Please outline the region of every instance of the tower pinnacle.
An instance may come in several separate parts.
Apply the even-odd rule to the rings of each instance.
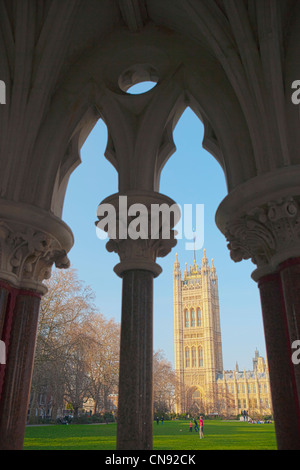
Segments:
[[[202,266],[208,267],[208,260],[206,256],[206,251],[204,248],[203,253],[204,253],[203,255],[202,262]]]
[[[176,258],[174,264],[174,271],[179,271],[180,269],[180,264],[178,260],[178,255],[176,252]]]

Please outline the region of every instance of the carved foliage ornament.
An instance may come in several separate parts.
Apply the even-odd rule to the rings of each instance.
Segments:
[[[105,230],[110,238],[106,245],[107,251],[117,253],[120,258],[120,262],[114,269],[119,276],[125,271],[131,269],[142,269],[152,271],[155,276],[159,275],[161,271],[160,266],[155,263],[157,257],[165,257],[177,243],[176,236],[177,232],[173,229],[180,217],[180,210],[173,200],[165,196],[158,193],[141,193],[133,191],[126,200],[124,208],[122,203],[124,196],[114,195],[108,198],[100,204],[97,214],[100,222],[103,222],[103,212],[106,213],[106,209],[99,212],[99,208],[105,208],[109,202],[110,206],[115,208],[112,219],[115,219],[117,229],[111,230],[108,223],[102,226],[102,230]],[[153,217],[154,206],[158,210],[157,217]],[[165,217],[159,212],[160,209],[164,211]],[[128,215],[132,209],[135,215]],[[124,227],[126,229],[123,234]]]
[[[2,273],[12,274],[20,280],[42,281],[49,278],[51,274],[51,268],[54,263],[59,268],[67,268],[70,264],[65,251],[64,251],[56,240],[48,234],[30,227],[23,228],[15,225],[13,229],[12,224],[0,221],[0,268]]]
[[[151,235],[145,239],[141,238],[135,239],[126,238],[128,239],[111,239],[107,242],[106,247],[109,252],[114,252],[118,254],[120,258],[120,264],[115,267],[115,272],[119,275],[128,269],[144,269],[152,271],[156,277],[158,275],[162,272],[160,266],[155,263],[157,257],[165,257],[177,243],[175,236],[177,232],[174,230],[170,230],[170,235],[168,239],[164,239],[160,237],[156,239],[151,239]]]
[[[293,249],[298,245],[300,249],[300,207],[298,198],[285,198],[264,205],[256,208],[246,214],[227,223],[225,235],[227,239],[231,257],[236,263],[244,259],[251,259],[253,263],[259,267],[267,265],[271,263],[274,256],[281,252]]]

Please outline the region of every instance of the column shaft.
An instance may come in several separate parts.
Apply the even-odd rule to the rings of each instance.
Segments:
[[[291,359],[291,350],[284,302],[280,277],[280,274],[273,274],[261,279],[258,284],[259,285],[262,308],[265,337],[269,368],[272,398],[277,441],[278,450],[300,450],[300,435],[299,406],[293,365]]]
[[[0,337],[1,341],[3,341],[5,345],[6,353],[7,354],[8,335],[10,328],[10,324],[9,317],[12,315],[7,315],[7,308],[10,295],[8,290],[4,284],[0,288]],[[1,394],[3,383],[4,378],[5,364],[0,364],[0,400],[1,398]]]
[[[33,293],[25,291],[19,291],[16,289],[10,289],[9,296],[6,306],[6,316],[4,321],[3,336],[7,351],[7,357],[6,364],[3,369],[3,377],[0,402],[0,450],[22,450],[24,437],[32,375],[40,301],[40,297]]]
[[[296,258],[285,261],[280,267],[280,273],[285,305],[290,342],[291,348],[294,341],[300,340],[300,258]],[[296,383],[298,394],[298,401],[300,404],[300,364],[293,364]]]
[[[148,450],[152,449],[153,400],[153,275],[150,271],[140,270],[130,270],[123,273],[122,308],[121,333],[120,368],[118,413],[117,450]]]

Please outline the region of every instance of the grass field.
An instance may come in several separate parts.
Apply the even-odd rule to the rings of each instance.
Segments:
[[[204,430],[205,438],[200,440],[198,432],[189,433],[189,423],[185,421],[165,421],[163,425],[154,423],[153,428],[153,450],[276,450],[276,442],[274,424],[251,424],[242,422],[204,421]],[[91,425],[55,425],[26,427],[24,450],[116,450],[116,423],[106,424]]]

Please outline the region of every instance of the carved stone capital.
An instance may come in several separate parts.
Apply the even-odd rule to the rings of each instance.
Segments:
[[[67,253],[71,246],[72,242],[72,238],[71,233],[65,224],[50,214],[46,215],[35,208],[33,210],[30,206],[19,207],[20,214],[14,211],[15,207],[10,203],[10,207],[12,211],[9,218],[7,212],[7,202],[5,206],[0,204],[0,278],[7,281],[11,284],[18,288],[33,290],[43,295],[47,290],[42,282],[50,277],[53,264],[58,268],[68,268],[70,264]],[[21,215],[22,209],[25,212]]]
[[[288,197],[269,202],[253,209],[244,214],[230,220],[226,224],[225,235],[227,239],[231,257],[234,261],[238,262],[244,259],[251,259],[253,263],[257,265],[257,269],[252,277],[257,280],[262,275],[275,271],[279,264],[286,259],[299,256],[300,252],[300,196],[298,197]]]
[[[100,222],[103,221],[103,216],[99,214],[99,209],[109,204],[115,209],[116,219],[116,231],[112,230],[109,224],[103,228],[108,234],[110,239],[105,246],[109,252],[116,252],[120,258],[120,263],[115,266],[114,270],[121,278],[123,272],[134,269],[151,271],[155,277],[161,273],[162,269],[156,262],[156,258],[166,256],[177,243],[175,237],[176,233],[174,227],[180,218],[180,209],[173,200],[159,193],[143,191],[129,191],[125,194],[116,194],[104,200],[100,205],[98,209],[98,218]],[[162,217],[156,218],[159,208],[164,211],[165,218]],[[132,232],[132,225],[139,228],[137,232]]]

